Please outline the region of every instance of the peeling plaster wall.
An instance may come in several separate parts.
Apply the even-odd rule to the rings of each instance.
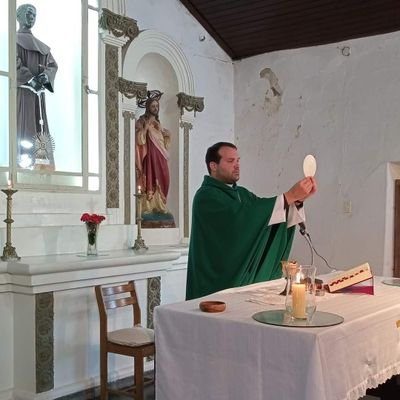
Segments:
[[[368,261],[376,274],[391,273],[392,265],[391,251],[392,227],[385,219],[386,210],[390,221],[393,210],[387,206],[393,193],[388,189],[388,163],[400,160],[400,32],[322,46],[270,53],[240,61],[234,63],[235,87],[235,133],[241,156],[241,183],[259,194],[268,196],[286,191],[294,182],[302,177],[302,163],[306,154],[314,154],[318,164],[317,176],[320,191],[307,204],[307,224],[316,248],[334,267],[347,268]],[[271,81],[259,76],[268,67],[278,81],[282,95],[280,107],[273,111],[266,102],[266,93],[271,90]],[[305,264],[310,262],[310,251],[306,242],[297,234],[292,256]],[[316,263],[320,272],[329,271],[318,257]],[[341,49],[349,45],[350,55],[343,55]]]

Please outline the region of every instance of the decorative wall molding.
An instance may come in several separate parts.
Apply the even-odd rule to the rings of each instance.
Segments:
[[[101,16],[99,21],[99,25],[102,29],[106,30],[117,38],[122,37],[128,38],[127,42],[126,42],[122,48],[122,59],[124,59],[127,50],[130,44],[139,34],[139,29],[137,25],[137,21],[131,18],[125,16],[119,15],[103,7]]]
[[[54,388],[54,303],[53,292],[35,294],[35,331],[36,377],[36,393],[40,393],[48,391]]]
[[[124,0],[99,0],[99,7],[101,8],[105,8],[119,15],[126,15],[126,1]]]
[[[123,95],[129,99],[135,98],[135,97],[139,99],[146,99],[147,97],[147,83],[133,82],[120,77],[119,80],[119,90]]]
[[[115,36],[118,37],[124,36],[128,37],[130,41],[139,35],[139,29],[137,25],[137,21],[131,18],[125,16],[119,15],[103,7],[99,23],[99,26],[104,29],[107,30]]]
[[[194,117],[196,114],[196,112],[200,112],[204,110],[204,97],[198,97],[192,96],[182,92],[181,92],[177,94],[178,100],[177,102],[179,107],[181,111],[181,115],[185,114],[184,113],[184,110],[189,111],[189,112],[194,111]]]
[[[133,112],[127,111],[123,111],[122,115],[124,120],[124,224],[128,225],[131,224],[131,124],[131,120],[134,119],[135,115]]]
[[[153,315],[155,307],[161,304],[161,277],[157,276],[159,277],[154,277],[148,278],[147,283],[147,327],[152,329],[154,328]]]
[[[185,121],[181,121],[180,126],[183,130],[183,145],[184,149],[183,172],[183,202],[184,206],[183,221],[183,234],[184,238],[189,238],[190,233],[189,230],[189,135],[190,131],[193,127],[192,123]]]
[[[105,72],[106,80],[105,84],[106,120],[106,208],[119,208],[119,119],[119,102],[118,94],[119,90],[118,67],[118,48],[112,45],[106,44],[105,55],[105,62],[106,68]]]

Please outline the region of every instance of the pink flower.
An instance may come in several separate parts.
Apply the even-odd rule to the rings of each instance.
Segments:
[[[102,221],[106,219],[105,216],[96,214],[93,214],[83,213],[80,220],[83,222],[88,223],[100,224]]]

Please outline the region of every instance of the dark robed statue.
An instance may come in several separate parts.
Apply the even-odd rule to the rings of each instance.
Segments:
[[[19,26],[16,37],[17,57],[17,137],[18,159],[19,166],[26,168],[33,168],[46,171],[51,171],[55,169],[53,152],[54,144],[49,131],[46,112],[45,95],[45,90],[54,91],[54,81],[58,66],[52,55],[48,46],[39,40],[32,34],[31,29],[34,25],[36,20],[36,8],[30,4],[23,4],[17,8],[17,19]]]

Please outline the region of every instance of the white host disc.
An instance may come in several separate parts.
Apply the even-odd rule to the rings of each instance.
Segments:
[[[315,157],[312,155],[307,155],[304,160],[303,163],[303,170],[305,177],[314,177],[316,172],[317,166]]]

